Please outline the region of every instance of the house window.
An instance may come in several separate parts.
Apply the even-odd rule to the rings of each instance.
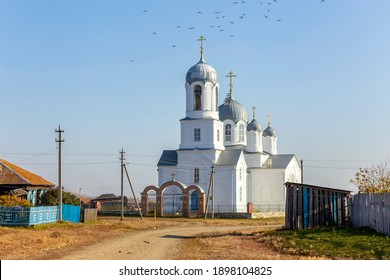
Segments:
[[[231,138],[231,124],[226,124],[225,127],[225,141],[229,141],[233,140]]]
[[[202,104],[202,90],[201,86],[197,85],[196,85],[194,89],[195,99],[195,110],[201,110]]]
[[[196,168],[194,170],[194,181],[195,183],[199,183],[199,170],[200,169]]]
[[[217,142],[220,142],[220,130],[217,130]]]
[[[241,124],[239,126],[239,140],[240,142],[244,141],[245,137],[244,139],[244,126],[245,125]]]
[[[200,128],[195,128],[194,131],[194,141],[201,141],[201,135]]]

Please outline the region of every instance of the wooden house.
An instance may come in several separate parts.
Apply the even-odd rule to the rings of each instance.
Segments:
[[[3,159],[0,159],[0,195],[15,195],[27,198],[33,206],[34,205],[39,204],[41,195],[46,191],[51,189],[55,187],[55,184],[33,173],[22,168]]]

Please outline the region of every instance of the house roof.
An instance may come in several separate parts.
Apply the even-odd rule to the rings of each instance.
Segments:
[[[7,161],[3,159],[0,159],[0,185],[8,185],[39,186],[54,187],[55,184],[33,173],[22,168]]]
[[[93,199],[94,200],[102,200],[113,199],[117,199],[121,197],[119,196],[115,196],[117,195],[110,193],[106,193],[108,194],[103,194]]]
[[[178,162],[178,156],[176,150],[164,150],[157,165],[158,166],[176,166]]]

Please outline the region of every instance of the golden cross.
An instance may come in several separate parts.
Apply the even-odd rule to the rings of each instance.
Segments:
[[[267,115],[268,122],[268,126],[270,126],[270,122],[271,118],[270,114]]]
[[[230,82],[229,84],[230,88],[229,95],[230,93],[230,98],[232,98],[232,87],[233,89],[232,78],[234,77],[238,77],[231,71],[230,71],[227,76],[224,77],[230,77]]]
[[[207,40],[206,39],[202,34],[199,39],[196,39],[201,42],[201,47],[200,45],[201,53],[201,60],[203,60],[203,48],[204,50],[203,45],[203,41]]]
[[[255,119],[255,112],[256,108],[254,105],[251,109],[253,110],[253,119]]]

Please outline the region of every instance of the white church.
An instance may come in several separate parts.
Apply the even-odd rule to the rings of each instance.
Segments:
[[[284,211],[285,199],[285,182],[301,182],[301,168],[299,162],[294,154],[277,154],[277,135],[275,131],[270,125],[270,120],[268,116],[268,126],[263,130],[261,124],[257,121],[254,107],[252,119],[249,120],[247,110],[233,96],[232,77],[236,77],[230,70],[230,92],[220,105],[218,101],[219,87],[217,72],[213,67],[205,62],[202,42],[204,38],[200,37],[201,45],[200,60],[187,71],[185,84],[186,98],[185,117],[180,120],[181,128],[181,139],[179,148],[175,150],[164,150],[158,162],[158,185],[174,180],[188,186],[195,185],[207,192],[210,185],[211,167],[215,167],[213,184],[214,188],[214,202],[216,211],[223,212],[247,212],[247,203],[252,202],[256,211]]]

